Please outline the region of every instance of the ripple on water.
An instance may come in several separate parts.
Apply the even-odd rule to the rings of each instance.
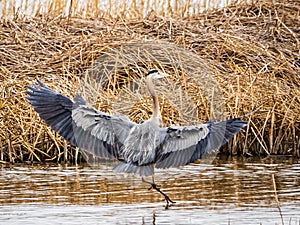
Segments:
[[[274,195],[273,183],[271,174],[275,175],[278,196],[283,214],[287,224],[300,224],[300,201],[299,174],[300,166],[299,162],[282,161],[270,162],[231,160],[233,161],[218,161],[211,164],[194,164],[181,168],[173,168],[169,170],[158,170],[155,177],[159,187],[178,203],[169,210],[163,210],[164,202],[158,193],[148,190],[149,185],[141,182],[140,178],[113,173],[111,164],[106,164],[95,167],[84,166],[78,167],[63,167],[55,165],[20,166],[2,167],[0,171],[0,223],[7,224],[53,224],[54,220],[61,224],[129,224],[133,223],[144,224],[241,224],[277,224],[281,223]]]

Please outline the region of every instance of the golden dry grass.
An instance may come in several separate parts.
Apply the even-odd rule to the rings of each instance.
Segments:
[[[39,15],[47,13],[56,15],[61,14],[68,16],[91,17],[95,18],[98,17],[109,17],[114,18],[118,17],[127,18],[137,18],[141,19],[146,15],[152,11],[155,11],[157,15],[166,16],[190,16],[197,15],[207,9],[218,8],[230,5],[232,2],[235,3],[252,2],[252,0],[203,0],[199,1],[165,0],[136,0],[130,1],[108,0],[103,1],[95,0],[88,0],[84,1],[80,0],[49,0],[45,1],[37,0],[26,0],[22,1],[10,0],[4,0],[2,10],[0,13],[4,17],[12,17],[19,14]]]
[[[20,16],[16,16],[12,19],[2,19],[0,29],[0,139],[0,160],[13,162],[20,161],[51,160],[60,161],[67,152],[69,161],[74,160],[74,149],[66,144],[63,140],[40,120],[25,98],[26,85],[31,85],[38,78],[50,87],[68,96],[73,96],[79,81],[88,67],[107,50],[125,43],[140,40],[161,40],[181,46],[203,58],[210,69],[215,75],[222,90],[226,104],[227,118],[239,116],[254,110],[249,127],[235,138],[233,142],[225,146],[222,151],[231,154],[259,155],[264,154],[291,154],[299,156],[300,114],[300,42],[300,2],[296,0],[280,1],[258,0],[255,4],[231,6],[225,9],[208,11],[198,15],[163,17],[153,11],[143,18],[137,16],[130,19],[119,17],[115,18],[108,16],[82,18],[78,16],[66,17],[59,14],[48,14],[38,15],[32,18]],[[117,82],[123,79],[120,70],[96,104],[101,109],[110,112],[115,96],[119,91]],[[191,84],[185,87],[197,104],[200,122],[209,119],[209,106],[204,98],[199,100],[197,93],[202,90]],[[138,121],[149,116],[150,100],[145,98],[130,111],[131,119]],[[178,118],[179,112],[168,100],[161,103],[164,112],[164,117],[166,124],[183,122]],[[182,74],[171,78],[176,82],[182,83]]]

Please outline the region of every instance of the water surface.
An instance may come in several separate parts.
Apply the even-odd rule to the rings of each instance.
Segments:
[[[261,160],[247,159],[242,158],[225,160],[219,159],[210,164],[200,163],[194,164],[178,169],[158,170],[155,177],[158,185],[177,203],[167,210],[163,209],[165,204],[162,197],[156,192],[152,190],[148,190],[149,186],[136,177],[116,174],[112,171],[112,165],[108,163],[92,167],[87,165],[75,167],[50,164],[44,165],[3,165],[0,171],[0,224],[274,224],[281,224],[281,219],[274,196],[272,174],[275,175],[278,196],[285,224],[300,225],[300,162],[287,158],[274,157]]]

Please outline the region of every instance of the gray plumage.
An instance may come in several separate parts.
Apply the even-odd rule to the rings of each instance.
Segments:
[[[28,96],[27,98],[39,115],[52,129],[56,131],[68,141],[74,145],[79,147],[95,155],[100,158],[113,159],[119,160],[121,162],[113,169],[117,172],[133,173],[142,176],[150,176],[154,174],[154,168],[166,168],[183,166],[193,162],[202,157],[204,153],[217,148],[226,143],[249,122],[236,118],[220,122],[210,121],[204,124],[195,126],[179,126],[161,127],[161,117],[158,104],[158,100],[152,84],[152,79],[160,78],[159,74],[157,70],[152,70],[148,72],[147,85],[154,102],[153,109],[153,114],[150,119],[141,124],[137,124],[129,120],[128,116],[112,115],[97,110],[87,105],[84,99],[77,95],[74,102],[70,99],[62,95],[55,92],[39,81],[37,86],[29,87]]]

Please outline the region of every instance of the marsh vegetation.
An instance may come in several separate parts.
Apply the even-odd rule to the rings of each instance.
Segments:
[[[167,10],[149,10],[145,15],[143,10],[133,7],[132,12],[112,7],[110,11],[96,11],[92,6],[83,13],[75,9],[77,4],[68,5],[72,10],[65,14],[66,5],[53,4],[53,10],[28,16],[15,9],[2,13],[0,32],[0,158],[1,162],[65,161],[74,162],[76,151],[41,121],[25,99],[27,86],[39,79],[49,86],[68,96],[73,97],[81,79],[90,65],[106,51],[129,42],[143,40],[163,41],[175,44],[197,54],[205,63],[216,78],[222,91],[226,107],[226,117],[237,117],[252,111],[249,127],[221,150],[225,154],[237,154],[249,156],[258,155],[288,155],[299,156],[300,142],[299,138],[300,134],[300,61],[299,54],[300,48],[299,33],[300,21],[299,17],[300,2],[295,0],[279,1],[259,0],[249,4],[243,3],[229,6],[225,8],[191,12],[185,10],[181,7],[174,7]],[[174,72],[173,81],[182,84],[198,107],[198,121],[203,122],[211,119],[209,114],[210,106],[204,98],[199,98],[200,91],[194,83],[184,82],[179,68],[167,65],[170,73]],[[119,70],[108,84],[97,100],[96,106],[103,111],[112,112],[114,97],[120,92],[119,83],[124,83],[132,74],[125,72],[125,66],[123,71]],[[146,118],[151,105],[149,100],[144,99],[136,105],[129,117],[135,121]],[[162,101],[161,106],[164,110],[165,124],[178,123],[178,110],[166,101]],[[137,108],[142,110],[136,113]]]

